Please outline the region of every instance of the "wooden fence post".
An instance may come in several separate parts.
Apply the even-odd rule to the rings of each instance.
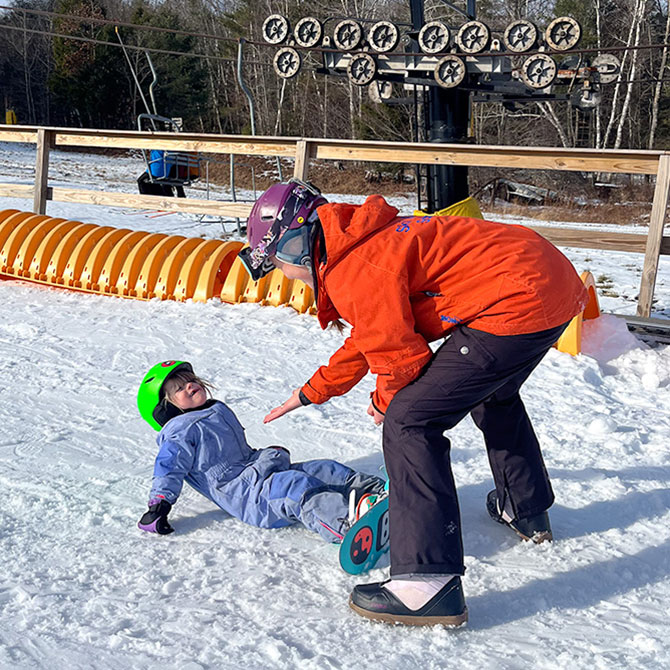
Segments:
[[[37,132],[37,149],[35,178],[33,212],[36,214],[45,214],[48,191],[48,179],[49,157],[50,148],[54,139],[54,132],[40,127]]]
[[[655,285],[657,276],[664,225],[670,187],[670,154],[663,153],[659,159],[657,176],[646,246],[637,311],[637,315],[646,318],[650,318]]]
[[[294,172],[294,177],[306,181],[309,169],[309,162],[311,146],[308,141],[302,139],[297,141],[296,146],[296,150]]]

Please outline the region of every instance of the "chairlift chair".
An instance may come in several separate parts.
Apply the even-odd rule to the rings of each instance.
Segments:
[[[161,150],[151,150],[141,149],[147,169],[137,179],[140,194],[185,197],[184,188],[200,177],[200,158],[195,153]],[[148,90],[151,106],[145,96],[137,74],[133,66],[117,26],[115,30],[140,97],[147,112],[139,114],[137,120],[138,130],[152,132],[163,131],[179,133],[182,129],[176,119],[165,117],[158,114],[153,89],[159,79],[148,51],[144,51],[152,76],[152,81]]]
[[[200,177],[200,159],[196,153],[151,149],[142,149],[142,154],[147,168],[138,179],[138,186],[140,193],[156,195],[185,197],[184,187],[189,186]],[[162,130],[170,132],[180,132],[179,124],[173,119],[154,114],[143,113],[138,116],[138,131],[155,131]]]

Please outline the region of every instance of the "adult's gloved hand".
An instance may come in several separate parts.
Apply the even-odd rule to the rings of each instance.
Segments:
[[[174,530],[170,525],[167,518],[172,506],[168,501],[162,498],[154,498],[149,501],[149,506],[148,510],[141,518],[138,523],[138,528],[144,531],[161,534],[168,534],[173,532]]]

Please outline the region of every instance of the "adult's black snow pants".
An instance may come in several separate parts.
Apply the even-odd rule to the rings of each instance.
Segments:
[[[434,355],[418,378],[395,395],[385,415],[383,439],[384,458],[390,482],[391,575],[398,576],[410,573],[433,574],[464,574],[459,505],[450,463],[450,440],[443,435],[469,413],[483,433],[499,502],[504,510],[516,519],[543,512],[552,505],[554,497],[537,439],[519,394],[520,387],[564,330],[565,325],[532,334],[498,336],[465,327],[459,327]]]

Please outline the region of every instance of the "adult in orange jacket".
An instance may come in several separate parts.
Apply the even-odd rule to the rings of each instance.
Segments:
[[[537,543],[552,538],[547,510],[553,502],[553,494],[537,440],[518,390],[568,324],[584,308],[588,296],[570,261],[544,238],[524,227],[461,217],[403,217],[379,195],[370,196],[362,205],[328,203],[312,185],[295,180],[270,187],[255,204],[248,221],[249,246],[239,254],[254,280],[277,267],[288,277],[303,280],[315,289],[320,326],[344,320],[353,327],[342,347],[289,399],[266,416],[267,423],[307,403],[322,403],[351,389],[369,370],[377,377],[368,412],[377,424],[384,422],[383,449],[390,485],[391,580],[355,587],[350,600],[356,612],[374,619],[415,624],[461,624],[467,619],[460,578],[464,571],[459,509],[449,458],[450,442],[443,434],[469,413],[483,433],[495,483],[486,503],[492,518],[511,527],[518,534]],[[444,342],[434,354],[428,343],[444,338]]]

